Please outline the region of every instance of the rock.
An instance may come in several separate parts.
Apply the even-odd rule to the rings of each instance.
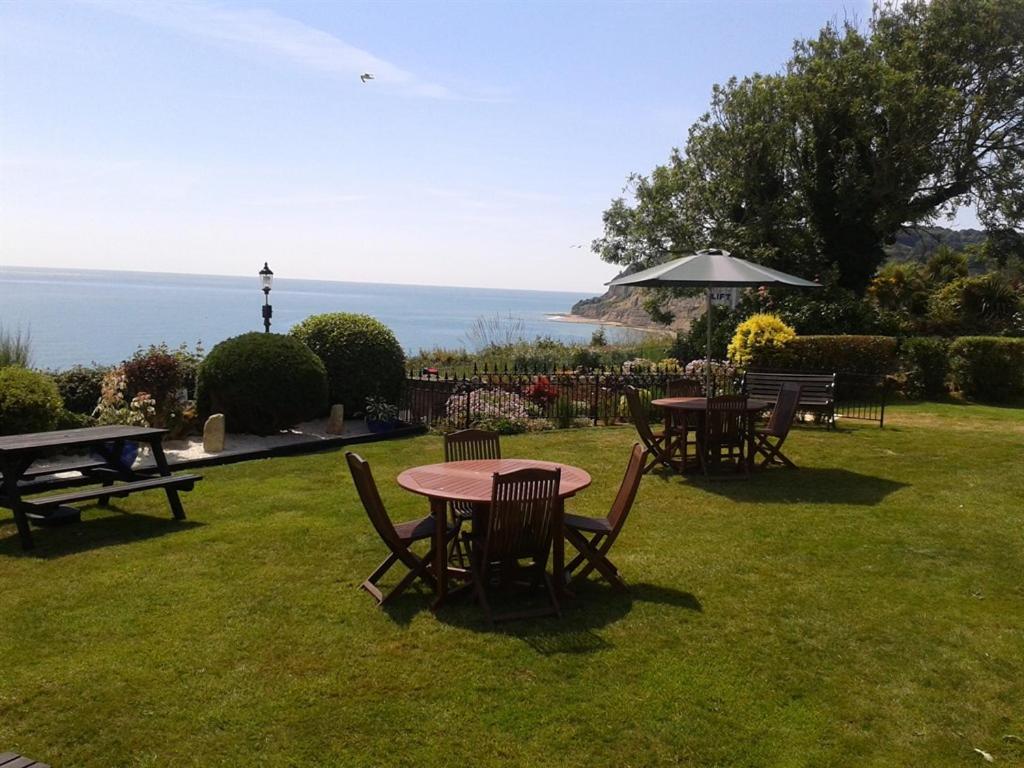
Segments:
[[[217,453],[223,451],[225,447],[225,436],[226,428],[224,414],[213,414],[205,422],[203,433],[203,448],[205,453]]]
[[[334,404],[331,409],[326,428],[326,432],[330,434],[341,435],[344,431],[344,407],[340,404]]]

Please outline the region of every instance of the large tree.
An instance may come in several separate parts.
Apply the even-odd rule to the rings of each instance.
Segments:
[[[673,150],[668,163],[649,174],[631,176],[632,199],[615,199],[604,215],[605,234],[593,247],[605,260],[627,266],[647,266],[706,244],[724,246],[756,261],[828,280],[861,295],[884,258],[883,246],[903,227],[931,222],[963,205],[975,205],[987,227],[1015,231],[1024,223],[1024,0],[938,0],[876,6],[866,33],[852,24],[826,25],[814,40],[798,41],[784,72],[772,76],[753,75],[714,87],[710,111],[691,127],[684,151]]]

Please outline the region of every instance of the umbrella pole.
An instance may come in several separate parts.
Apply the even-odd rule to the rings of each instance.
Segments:
[[[706,288],[706,299],[707,337],[705,369],[705,390],[707,398],[713,395],[711,388],[711,369],[710,365],[711,361],[712,331],[712,306],[711,287]]]

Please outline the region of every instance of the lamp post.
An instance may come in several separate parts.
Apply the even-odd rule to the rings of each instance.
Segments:
[[[266,261],[259,273],[265,298],[265,302],[262,310],[265,332],[269,334],[270,330],[272,313],[272,307],[269,303],[269,294],[272,288],[273,274]]]

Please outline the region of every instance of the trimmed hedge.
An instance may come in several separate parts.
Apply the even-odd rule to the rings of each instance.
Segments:
[[[853,335],[814,335],[808,336],[798,336],[777,347],[766,346],[752,349],[749,368],[758,368],[812,372],[837,372],[881,375],[891,373],[896,367],[898,346],[896,338],[887,336]]]
[[[214,347],[199,366],[197,404],[202,418],[214,413],[224,414],[228,431],[261,434],[270,434],[323,414],[327,407],[327,374],[320,359],[298,340],[284,335],[253,332],[223,341]]]
[[[954,386],[967,397],[992,402],[1004,402],[1024,394],[1024,338],[978,337],[959,337],[949,345],[950,367]]]
[[[49,376],[18,366],[0,367],[0,435],[7,435],[54,430],[63,407],[57,386]]]
[[[328,313],[309,317],[291,329],[290,334],[311,349],[322,361],[327,371],[330,402],[343,404],[346,414],[356,414],[364,411],[367,397],[375,396],[397,405],[405,379],[405,358],[403,350],[391,330],[381,322],[367,315],[348,313]]]
[[[916,399],[932,399],[944,397],[948,393],[949,361],[950,340],[939,337],[913,337],[905,340],[900,349],[900,359],[905,375],[905,391],[907,396]]]

